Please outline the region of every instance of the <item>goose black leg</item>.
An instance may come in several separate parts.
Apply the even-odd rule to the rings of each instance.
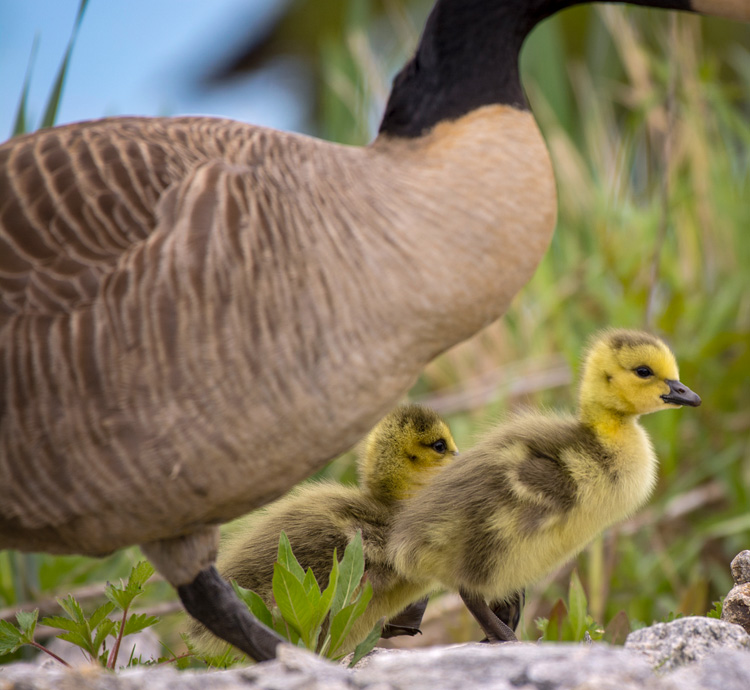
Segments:
[[[518,641],[512,629],[502,621],[496,615],[487,604],[483,597],[460,590],[459,593],[461,597],[468,609],[477,621],[490,642],[495,642]]]
[[[420,626],[428,601],[428,597],[424,598],[411,604],[387,622],[383,628],[381,638],[389,638],[399,636],[414,636],[421,633]]]
[[[276,647],[284,640],[252,616],[244,605],[237,597],[230,584],[221,577],[214,566],[209,566],[200,572],[190,584],[177,587],[178,594],[189,614],[208,628],[211,632],[230,643],[258,662],[276,658]]]

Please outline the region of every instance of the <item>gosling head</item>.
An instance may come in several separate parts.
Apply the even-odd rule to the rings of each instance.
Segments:
[[[679,373],[674,355],[664,342],[651,334],[639,331],[617,329],[605,331],[595,336],[585,357],[580,393],[580,408],[585,417],[595,414],[595,410],[606,410],[618,416],[637,416],[684,405],[696,407],[702,403],[700,397],[679,381]]]
[[[380,500],[389,502],[407,498],[415,493],[458,454],[458,449],[447,425],[438,414],[428,408],[415,404],[406,404],[398,407],[381,421],[368,436],[359,465],[360,484],[372,495]]]

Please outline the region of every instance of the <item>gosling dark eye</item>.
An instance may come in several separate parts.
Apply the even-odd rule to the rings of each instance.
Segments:
[[[639,366],[634,370],[637,375],[642,378],[648,378],[654,375],[650,367],[646,366]]]
[[[444,454],[447,450],[447,444],[445,440],[441,439],[432,444],[431,446],[437,453]]]

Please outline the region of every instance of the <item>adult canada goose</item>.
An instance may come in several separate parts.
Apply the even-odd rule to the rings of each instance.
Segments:
[[[213,567],[220,523],[269,502],[354,443],[401,397],[426,362],[500,316],[543,256],[555,224],[556,200],[550,160],[518,79],[518,52],[533,25],[577,0],[437,0],[414,57],[396,77],[377,139],[369,147],[353,148],[224,120],[205,118],[118,118],[58,127],[7,142],[0,149],[0,548],[101,555],[136,542],[178,592],[190,614],[258,660],[273,657],[279,639],[251,617]],[[750,15],[748,0],[632,0],[635,4],[697,11],[743,19]]]
[[[247,519],[247,526],[235,533],[220,553],[217,566],[222,576],[256,592],[269,605],[273,603],[272,581],[280,533],[285,531],[296,557],[304,569],[312,568],[322,589],[327,586],[334,548],[340,557],[357,532],[361,530],[367,578],[373,588],[373,596],[364,615],[357,621],[341,651],[349,652],[365,637],[381,617],[386,617],[385,637],[417,633],[426,600],[416,601],[429,592],[422,582],[416,586],[395,574],[385,552],[393,519],[404,497],[416,495],[454,459],[457,448],[448,426],[434,411],[419,405],[401,405],[384,418],[369,434],[359,461],[361,487],[347,486],[332,482],[305,484]],[[218,640],[195,621],[191,627],[191,634],[199,647],[213,650]],[[417,607],[408,606],[417,601]]]
[[[492,611],[486,602],[501,602],[508,597],[517,602],[517,592],[575,554],[603,529],[633,513],[649,497],[655,482],[657,461],[646,433],[637,420],[640,415],[685,405],[698,406],[701,399],[678,380],[678,368],[670,349],[658,338],[639,331],[607,330],[594,340],[584,362],[577,417],[525,412],[492,430],[479,444],[463,454],[461,462],[448,467],[397,514],[388,551],[398,572],[408,580],[431,579],[438,584],[458,592],[491,641],[516,639],[512,631]]]

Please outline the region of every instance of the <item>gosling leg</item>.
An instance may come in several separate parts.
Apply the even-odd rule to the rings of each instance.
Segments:
[[[477,621],[490,642],[495,642],[518,641],[512,629],[497,617],[497,616],[490,608],[482,596],[464,591],[463,589],[458,592],[468,609]]]
[[[213,565],[200,572],[190,584],[177,586],[177,591],[187,612],[217,636],[229,642],[256,661],[263,661],[276,658],[276,646],[284,641],[281,637],[254,618],[235,594],[230,584],[221,577]]]
[[[498,602],[491,602],[489,605],[491,609],[499,619],[515,631],[518,626],[525,601],[525,590],[518,590],[508,599],[502,600]]]
[[[381,636],[383,638],[388,638],[405,635],[414,636],[421,633],[420,626],[428,601],[428,596],[422,599],[409,605],[385,624]]]

